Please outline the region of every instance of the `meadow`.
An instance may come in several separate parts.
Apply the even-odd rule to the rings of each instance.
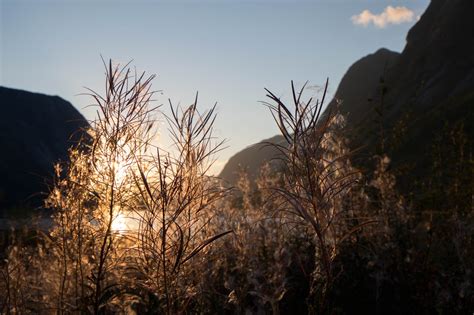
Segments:
[[[152,75],[138,74],[127,66],[113,66],[111,61],[106,64],[105,93],[89,92],[98,113],[82,140],[69,150],[69,162],[56,164],[56,177],[44,207],[53,210],[53,225],[49,232],[17,233],[0,266],[0,313],[5,314],[285,314],[354,314],[363,312],[391,314],[473,312],[474,300],[472,282],[474,220],[472,210],[455,206],[440,210],[421,208],[397,191],[396,176],[390,170],[391,158],[383,153],[371,157],[372,172],[365,172],[352,164],[353,153],[343,132],[346,118],[336,111],[322,111],[327,91],[322,91],[319,99],[305,98],[306,86],[298,87],[291,83],[291,101],[288,105],[268,89],[266,106],[285,140],[284,144],[273,144],[280,154],[263,168],[257,180],[250,180],[243,170],[235,187],[208,173],[225,141],[214,136],[213,125],[217,117],[215,107],[202,111],[197,99],[188,107],[175,106],[170,100],[168,116],[153,100]],[[157,121],[164,121],[174,145],[171,150],[157,146]]]

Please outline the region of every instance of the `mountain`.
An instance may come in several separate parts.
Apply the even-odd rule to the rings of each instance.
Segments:
[[[409,31],[405,48],[393,66],[388,69],[374,102],[373,108],[367,107],[365,120],[352,124],[352,146],[364,148],[359,156],[359,165],[367,166],[368,157],[383,150],[391,157],[393,170],[398,173],[399,187],[404,193],[422,194],[419,188],[427,183],[439,182],[440,189],[447,191],[449,187],[462,186],[468,196],[472,191],[472,163],[474,130],[474,21],[470,16],[474,9],[474,0],[433,0],[416,25]]]
[[[332,109],[337,106],[340,112],[345,114],[347,118],[352,124],[359,123],[362,119],[363,115],[366,111],[367,99],[372,96],[386,68],[390,67],[396,62],[399,57],[398,53],[385,49],[379,49],[378,51],[362,58],[356,62],[351,66],[343,77],[338,87],[333,100],[328,104],[327,109]],[[255,178],[261,166],[266,162],[276,157],[278,153],[276,149],[268,145],[268,143],[284,143],[283,136],[278,135],[271,138],[250,146],[231,157],[221,172],[220,177],[232,184],[235,184],[240,170],[246,170],[251,178]]]
[[[47,183],[52,181],[55,162],[68,160],[68,148],[75,143],[83,134],[82,129],[88,126],[87,120],[69,103],[57,96],[51,96],[8,88],[0,87],[1,114],[0,119],[0,146],[2,154],[0,156],[0,217],[8,215],[19,215],[21,211],[26,211],[32,208],[41,206],[44,197],[43,193],[48,191]]]
[[[362,122],[366,112],[370,110],[371,103],[367,101],[375,96],[377,87],[379,86],[381,79],[390,68],[398,61],[400,54],[384,48],[382,48],[374,53],[364,57],[355,62],[347,71],[341,80],[336,92],[335,97],[328,106],[326,111],[335,109],[336,105],[340,113],[345,115],[349,125],[354,125]]]
[[[245,172],[249,177],[252,180],[256,179],[260,169],[267,162],[272,162],[272,159],[278,158],[278,151],[270,144],[275,143],[283,143],[284,139],[282,136],[278,135],[271,138],[252,145],[233,155],[226,164],[219,175],[219,177],[223,179],[230,184],[235,185],[239,178],[240,172]]]
[[[352,161],[360,168],[368,170],[373,166],[372,156],[380,153],[388,154],[392,161],[392,169],[397,174],[400,188],[403,192],[422,195],[421,186],[432,185],[437,181],[440,190],[447,191],[447,187],[462,187],[467,201],[472,191],[473,168],[472,164],[474,131],[474,20],[470,16],[474,9],[474,0],[433,0],[419,20],[408,33],[406,46],[400,55],[383,49],[358,61],[347,71],[336,92],[336,97],[342,101],[339,110],[347,116],[346,134],[353,149],[359,149]],[[246,162],[251,161],[252,165],[260,165],[262,159],[271,159],[273,153],[250,156],[258,145],[254,145],[236,154],[221,172],[222,177],[232,182],[236,165],[247,166]],[[332,109],[337,105],[334,99],[327,108]],[[431,193],[436,190],[431,186]],[[239,160],[243,155],[245,159]]]
[[[387,77],[387,84],[391,89],[388,94],[388,99],[393,105],[390,115],[395,116],[400,114],[409,103],[414,103],[421,110],[430,109],[433,105],[451,97],[467,92],[472,91],[474,79],[474,22],[471,17],[474,7],[474,2],[469,0],[433,0],[419,21],[409,32],[407,38],[407,43],[397,63],[389,73]]]

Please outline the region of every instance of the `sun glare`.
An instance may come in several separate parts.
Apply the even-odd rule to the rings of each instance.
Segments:
[[[125,178],[127,174],[128,170],[129,167],[122,161],[120,162],[115,164],[115,180],[117,184],[120,184]]]
[[[128,231],[130,228],[128,223],[129,219],[122,213],[120,213],[113,219],[112,224],[112,230],[115,232],[122,234]]]
[[[112,231],[121,234],[137,231],[138,227],[138,223],[139,217],[132,212],[128,213],[119,212],[115,217],[112,222]]]

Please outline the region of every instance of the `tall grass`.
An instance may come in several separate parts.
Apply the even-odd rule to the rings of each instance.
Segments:
[[[97,108],[97,117],[87,132],[90,137],[69,151],[70,164],[56,166],[56,182],[46,202],[46,207],[54,209],[54,228],[46,237],[45,260],[49,263],[37,271],[41,280],[41,307],[60,313],[83,312],[96,314],[128,307],[135,303],[171,314],[179,311],[181,301],[186,299],[182,293],[189,288],[182,279],[187,272],[186,265],[211,243],[230,231],[222,231],[216,235],[206,235],[206,227],[212,219],[209,209],[225,193],[206,173],[211,165],[213,154],[218,151],[223,142],[214,142],[212,127],[215,117],[213,108],[202,115],[197,108],[197,102],[184,109],[170,105],[172,115],[166,119],[176,148],[168,152],[154,145],[157,116],[162,114],[157,107],[151,107],[152,96],[151,83],[154,76],[137,75],[128,67],[113,66],[111,60],[106,67],[106,90],[104,95],[90,91]],[[121,231],[118,221],[134,213],[136,229]],[[28,282],[12,285],[12,263],[6,268],[7,289],[14,288],[18,292]],[[12,303],[9,296],[7,311],[18,309]],[[14,249],[10,254],[16,256]]]
[[[288,211],[310,226],[314,237],[316,249],[316,265],[314,270],[312,291],[317,290],[321,293],[318,308],[320,312],[325,308],[325,292],[333,280],[332,262],[337,253],[340,242],[349,237],[351,233],[369,222],[364,222],[358,226],[349,226],[348,222],[353,219],[353,212],[349,211],[341,202],[345,197],[351,193],[351,188],[360,176],[359,172],[352,167],[350,161],[350,152],[342,137],[338,133],[338,129],[342,128],[344,123],[343,117],[335,113],[327,112],[321,115],[327,91],[328,81],[326,81],[321,100],[303,100],[304,86],[297,92],[292,81],[291,85],[293,105],[286,105],[273,93],[266,89],[271,102],[266,104],[270,109],[276,123],[286,141],[285,145],[273,144],[281,153],[284,177],[284,182],[281,186],[272,188],[288,202]]]
[[[174,106],[169,100],[169,115],[164,114],[161,106],[153,106],[152,77],[109,62],[105,66],[105,93],[88,92],[97,109],[97,115],[81,142],[70,150],[68,164],[57,164],[55,181],[45,205],[54,210],[52,231],[38,234],[37,245],[25,244],[20,238],[10,246],[0,269],[0,312],[7,314],[50,313],[66,314],[145,313],[175,314],[192,313],[262,314],[311,313],[326,314],[359,312],[407,311],[399,301],[413,302],[416,310],[465,310],[474,305],[472,284],[472,214],[463,213],[462,222],[454,210],[448,221],[440,222],[436,214],[424,219],[414,216],[412,207],[396,191],[396,180],[389,167],[390,159],[384,155],[375,157],[376,165],[372,174],[364,174],[350,163],[351,152],[343,135],[345,119],[336,112],[322,112],[327,90],[327,81],[320,100],[304,99],[305,86],[298,90],[291,84],[292,103],[286,104],[267,89],[268,106],[286,143],[275,145],[281,162],[264,166],[256,182],[251,182],[243,173],[236,187],[229,187],[217,178],[207,175],[216,154],[224,143],[214,137],[215,106],[201,113],[196,99],[189,107]],[[173,146],[165,149],[157,140],[157,120],[165,121]],[[393,292],[393,286],[412,293],[408,297],[402,292]]]

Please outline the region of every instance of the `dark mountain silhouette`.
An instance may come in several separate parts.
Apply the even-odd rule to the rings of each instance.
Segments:
[[[419,21],[408,33],[406,46],[396,64],[387,75],[387,84],[391,89],[388,94],[388,99],[393,106],[389,116],[398,116],[407,104],[413,103],[422,111],[431,109],[432,105],[472,90],[474,79],[474,22],[470,15],[474,9],[474,2],[467,0],[433,0]]]
[[[22,211],[28,211],[33,208],[41,206],[44,195],[48,190],[47,182],[52,180],[54,163],[60,160],[67,161],[67,151],[84,133],[80,130],[89,125],[84,117],[68,102],[56,96],[50,96],[13,89],[0,87],[1,112],[0,119],[0,146],[2,154],[0,156],[0,216],[11,215],[17,215]]]
[[[254,180],[258,174],[260,169],[265,163],[274,161],[278,156],[278,150],[269,144],[274,143],[283,143],[284,139],[282,136],[278,135],[268,139],[264,140],[248,147],[232,156],[225,165],[219,176],[232,185],[236,184],[241,172],[245,172],[251,180]]]
[[[386,153],[391,157],[393,170],[398,173],[399,189],[406,194],[411,193],[418,199],[423,199],[424,190],[444,200],[460,200],[472,194],[472,164],[474,128],[474,21],[469,14],[474,11],[474,2],[469,0],[433,0],[419,21],[408,33],[406,46],[395,64],[387,70],[384,80],[379,86],[371,106],[367,107],[365,119],[352,125],[352,146],[364,148],[358,156],[358,165],[368,167],[369,157],[377,153]],[[445,197],[442,191],[446,192],[452,188],[456,191]],[[442,207],[439,200],[433,207]],[[433,186],[435,181],[439,187],[439,191]],[[467,196],[455,195],[459,193]]]
[[[433,110],[448,101],[473,92],[474,82],[474,22],[470,17],[470,13],[474,8],[474,2],[467,0],[433,0],[419,21],[408,33],[406,46],[394,66],[389,68],[386,75],[384,85],[387,89],[384,101],[386,119],[389,124],[397,120],[409,110],[421,115]]]
[[[399,58],[400,54],[383,48],[374,53],[364,57],[357,61],[349,68],[339,84],[335,97],[328,106],[326,111],[338,109],[340,113],[344,114],[350,125],[361,123],[369,109],[370,104],[368,100],[374,97],[375,91],[386,71],[392,67]]]
[[[398,175],[401,189],[410,192],[416,183],[422,181],[432,181],[435,165],[441,165],[445,175],[441,175],[440,185],[463,185],[459,183],[449,183],[450,179],[462,173],[460,169],[465,169],[463,176],[468,179],[464,184],[470,185],[468,177],[472,177],[472,163],[468,164],[470,155],[472,160],[474,132],[473,128],[474,88],[474,20],[469,16],[474,10],[474,0],[433,0],[418,22],[408,33],[406,46],[400,55],[383,49],[358,61],[347,71],[338,88],[336,95],[342,102],[338,109],[347,116],[347,134],[353,149],[359,149],[353,160],[361,168],[370,169],[373,165],[371,158],[374,154],[386,153],[391,157],[393,168]],[[268,155],[263,154],[255,155],[258,144],[237,153],[223,169],[221,176],[232,183],[235,181],[236,164],[253,172],[263,159],[270,159],[274,154],[267,149]],[[333,110],[337,103],[333,100],[327,107]]]
[[[351,66],[343,77],[339,85],[335,94],[335,98],[328,104],[327,109],[333,109],[337,106],[340,112],[346,114],[349,121],[353,124],[359,123],[367,112],[367,99],[372,96],[379,81],[386,68],[392,66],[400,54],[386,49],[381,49],[374,53],[362,58]],[[240,170],[245,170],[251,178],[255,178],[261,166],[276,157],[278,152],[273,147],[268,145],[268,143],[281,143],[285,140],[279,135],[248,147],[231,157],[221,172],[220,176],[230,183],[235,184]]]

